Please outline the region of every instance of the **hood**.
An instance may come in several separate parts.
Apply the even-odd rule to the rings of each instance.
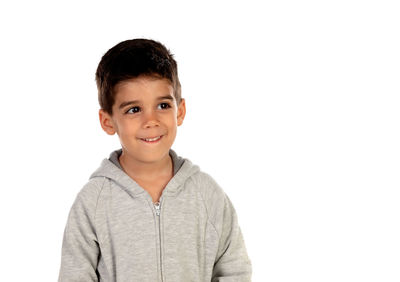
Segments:
[[[98,177],[106,177],[117,184],[132,196],[136,197],[146,192],[143,188],[128,175],[119,167],[112,162],[111,159],[117,159],[122,150],[121,149],[111,152],[109,159],[104,159],[101,163],[100,167],[91,174],[90,179]],[[163,190],[163,194],[172,194],[176,193],[180,190],[187,179],[200,170],[199,166],[194,164],[188,159],[178,156],[174,150],[170,149],[169,153],[173,161],[175,174],[174,175]]]

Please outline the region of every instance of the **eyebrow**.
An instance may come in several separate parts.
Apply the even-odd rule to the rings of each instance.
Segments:
[[[135,100],[131,101],[126,101],[121,103],[118,108],[121,109],[127,106],[132,104],[136,104],[140,102],[140,100]],[[160,96],[156,99],[159,100],[163,100],[165,99],[173,101],[174,99],[173,97],[169,95],[164,95],[166,96]]]

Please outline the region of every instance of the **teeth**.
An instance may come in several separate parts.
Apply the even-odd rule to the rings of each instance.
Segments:
[[[152,139],[143,139],[146,141],[153,141],[157,140],[161,138],[161,136],[157,136],[159,137],[156,137]]]

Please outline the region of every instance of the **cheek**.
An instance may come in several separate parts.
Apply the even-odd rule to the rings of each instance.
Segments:
[[[124,122],[120,124],[120,134],[127,136],[131,136],[136,134],[137,130],[137,125],[132,123],[133,122]]]
[[[166,122],[169,128],[170,127],[172,129],[177,126],[177,120],[175,116],[170,116],[166,121]]]

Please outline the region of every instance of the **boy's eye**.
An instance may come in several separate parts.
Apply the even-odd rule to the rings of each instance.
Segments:
[[[129,108],[128,111],[125,112],[128,114],[132,114],[136,113],[140,111],[140,107],[136,106],[135,107]],[[167,103],[161,103],[158,105],[162,108],[160,109],[167,109],[172,107]]]
[[[136,106],[131,108],[125,113],[135,113],[139,111],[139,107]]]
[[[160,103],[159,106],[160,104],[162,109],[166,109],[172,107],[167,103]]]

